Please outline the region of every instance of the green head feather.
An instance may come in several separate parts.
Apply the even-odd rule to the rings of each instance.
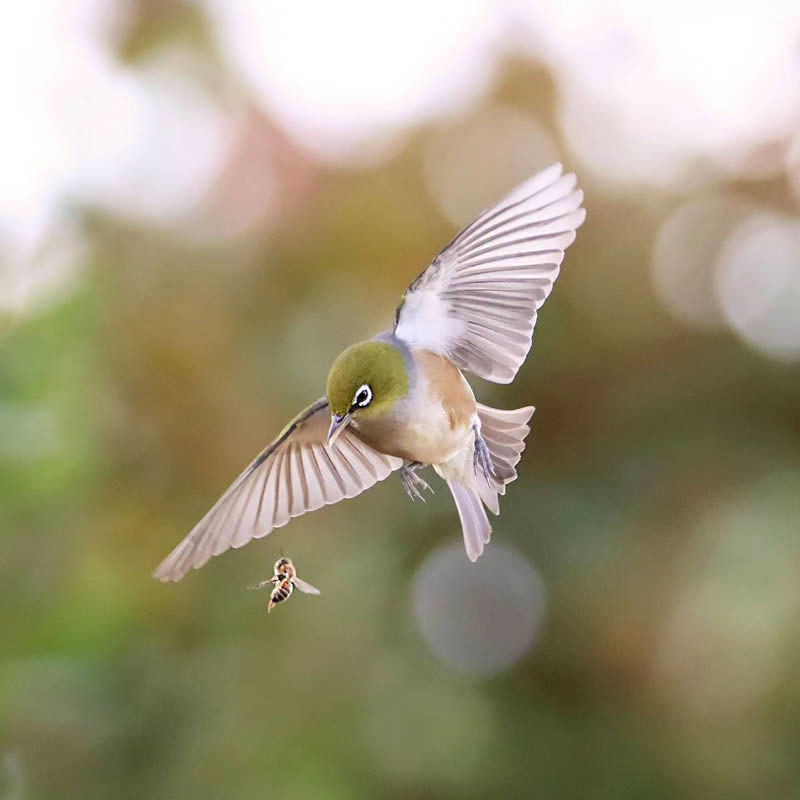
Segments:
[[[373,418],[392,410],[396,402],[407,394],[409,389],[409,375],[403,355],[399,349],[388,342],[368,341],[351,346],[339,355],[332,366],[328,377],[327,396],[333,414],[343,415],[353,410],[357,418]],[[354,400],[359,389],[366,384],[372,392],[372,401],[364,408],[354,408]]]

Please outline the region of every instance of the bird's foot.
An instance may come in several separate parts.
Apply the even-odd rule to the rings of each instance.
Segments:
[[[475,430],[474,459],[474,466],[476,473],[481,472],[486,478],[488,482],[496,481],[497,479],[492,460],[491,454],[485,441],[480,434],[480,430],[476,425]]]
[[[423,491],[427,490],[433,493],[433,490],[426,481],[416,474],[416,471],[425,466],[418,462],[413,462],[403,466],[400,470],[400,474],[403,485],[406,492],[413,502],[419,498],[422,502],[426,502]]]

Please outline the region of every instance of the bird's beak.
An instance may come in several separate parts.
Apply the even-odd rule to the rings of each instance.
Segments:
[[[332,445],[336,439],[347,426],[351,420],[352,416],[352,413],[348,413],[344,415],[333,414],[328,434],[327,440],[329,445]]]

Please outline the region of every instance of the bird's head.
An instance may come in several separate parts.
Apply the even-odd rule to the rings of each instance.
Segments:
[[[332,442],[352,420],[361,421],[377,420],[391,414],[397,402],[409,392],[409,374],[403,355],[400,350],[389,342],[369,341],[354,345],[345,350],[333,363],[328,377],[327,392],[332,418],[328,441]]]

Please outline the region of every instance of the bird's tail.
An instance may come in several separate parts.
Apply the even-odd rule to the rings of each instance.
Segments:
[[[499,514],[499,495],[505,494],[505,486],[517,478],[516,466],[525,447],[525,439],[530,430],[528,423],[535,410],[531,406],[513,410],[500,410],[478,404],[478,413],[481,425],[480,434],[488,448],[491,458],[494,476],[486,477],[480,469],[476,473],[476,484],[482,500],[495,515]]]
[[[466,552],[471,561],[476,561],[483,551],[490,538],[492,529],[484,505],[495,514],[499,514],[499,495],[505,494],[505,486],[517,478],[516,468],[525,446],[525,439],[530,430],[528,423],[534,412],[533,406],[512,410],[501,410],[478,404],[477,408],[480,421],[480,434],[488,448],[491,458],[494,475],[487,477],[479,468],[475,474],[475,487],[470,487],[452,480],[447,482],[456,504],[461,522]]]
[[[492,528],[477,491],[457,481],[448,479],[447,484],[453,496],[458,512],[461,523],[465,546],[468,558],[474,563],[483,552],[485,544],[489,542],[491,536]]]

